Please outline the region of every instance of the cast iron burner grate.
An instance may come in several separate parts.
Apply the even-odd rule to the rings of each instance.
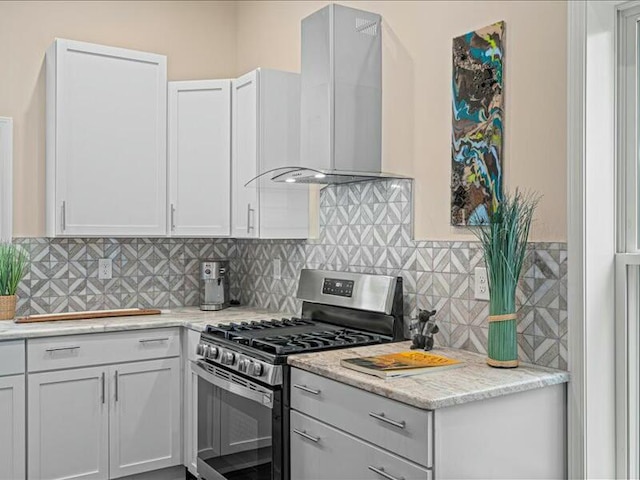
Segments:
[[[272,336],[255,339],[251,342],[251,346],[259,349],[268,353],[279,354],[286,354],[304,352],[344,346],[368,345],[382,342],[381,337],[377,335],[346,329],[332,331],[330,330],[297,334]]]
[[[295,317],[287,318],[246,322],[223,324],[213,326],[211,325],[207,326],[206,333],[212,334],[218,336],[229,339],[232,338],[234,333],[241,335],[245,332],[257,331],[269,329],[276,329],[281,328],[314,325],[312,322]]]
[[[270,354],[280,355],[349,346],[369,345],[389,341],[387,337],[371,333],[349,329],[292,317],[279,319],[223,324],[208,327],[205,333]]]

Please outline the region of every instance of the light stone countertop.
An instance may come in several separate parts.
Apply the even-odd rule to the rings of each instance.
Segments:
[[[495,369],[486,365],[484,356],[461,350],[449,348],[437,348],[434,352],[463,360],[466,366],[434,373],[387,380],[340,367],[340,359],[405,351],[409,349],[410,341],[388,344],[295,355],[289,356],[288,363],[293,366],[377,394],[423,409],[435,409],[504,395],[567,382],[570,375],[566,372],[525,364],[516,369]],[[288,317],[288,314],[247,307],[232,307],[216,312],[202,312],[196,306],[168,310],[159,315],[119,317],[111,318],[18,324],[11,321],[0,321],[0,341],[17,339],[149,329],[169,327],[184,327],[200,332],[209,324],[214,324]]]
[[[0,341],[5,340],[66,335],[110,332],[171,327],[184,327],[199,331],[203,331],[206,325],[224,323],[279,318],[290,315],[284,313],[272,312],[260,309],[245,307],[232,307],[218,311],[204,312],[195,307],[186,307],[170,310],[162,310],[163,314],[157,315],[118,317],[95,319],[46,322],[17,324],[12,321],[0,321]]]
[[[568,372],[546,368],[528,364],[522,364],[516,369],[500,369],[489,367],[485,362],[486,356],[451,348],[435,348],[432,353],[441,354],[464,361],[465,365],[461,367],[413,376],[388,379],[362,373],[340,366],[340,359],[400,352],[409,350],[411,342],[400,342],[388,344],[294,355],[288,356],[288,363],[292,366],[413,406],[428,410],[442,408],[568,382],[570,377]]]

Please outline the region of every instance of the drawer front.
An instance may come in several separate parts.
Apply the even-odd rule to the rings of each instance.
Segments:
[[[0,342],[0,376],[17,374],[21,374],[25,372],[25,344],[24,340],[13,340],[11,341],[4,341]]]
[[[31,339],[27,340],[27,367],[29,372],[80,367],[102,364],[123,362],[179,356],[180,352],[180,333],[178,328],[164,328],[121,332],[63,336]]]
[[[359,439],[314,419],[293,411],[291,415],[291,441],[291,478],[298,480],[395,480],[427,480],[432,478],[431,470],[420,467]]]
[[[427,467],[432,467],[432,433],[433,417],[431,411],[422,410],[298,369],[293,368],[291,379],[291,408],[341,429],[374,444],[394,452],[401,452],[402,456]]]

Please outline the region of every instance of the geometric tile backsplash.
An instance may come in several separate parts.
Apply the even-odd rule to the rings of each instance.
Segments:
[[[321,191],[319,239],[309,240],[179,239],[155,238],[75,238],[69,239],[15,238],[30,254],[30,268],[19,288],[18,315],[109,308],[144,307],[167,308],[198,304],[199,261],[204,258],[223,257],[231,260],[231,294],[244,304],[295,313],[301,307],[295,297],[298,274],[301,268],[319,268],[403,276],[405,318],[415,317],[418,308],[437,308],[440,344],[484,353],[487,334],[488,302],[473,300],[473,270],[484,262],[477,242],[449,242],[413,241],[411,227],[411,180],[382,180],[374,182],[326,187]],[[518,337],[521,360],[547,366],[567,369],[567,254],[566,243],[530,243],[517,298],[519,305]],[[99,258],[112,258],[113,279],[98,280],[98,262]],[[272,261],[278,257],[281,261],[281,279],[274,279]]]
[[[383,180],[374,182],[325,187],[321,192],[319,239],[303,241],[236,240],[236,257],[232,259],[232,268],[238,280],[243,303],[280,310],[296,311],[300,308],[295,299],[298,272],[302,268],[315,268],[402,276],[404,289],[404,312],[407,320],[416,316],[419,308],[436,309],[440,333],[435,337],[443,345],[484,353],[487,340],[488,302],[475,300],[473,294],[474,268],[483,265],[483,257],[478,242],[413,241],[411,232],[412,182],[408,180]],[[530,243],[517,296],[520,317],[518,341],[521,360],[542,365],[567,369],[567,251],[565,243]],[[273,279],[272,261],[280,257],[282,264],[282,281]]]

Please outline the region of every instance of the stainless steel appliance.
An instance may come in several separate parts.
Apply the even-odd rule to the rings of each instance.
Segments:
[[[198,473],[203,480],[289,480],[289,370],[286,357],[291,354],[403,340],[403,315],[402,278],[318,270],[302,270],[296,296],[303,301],[301,315],[297,317],[207,326],[197,348],[197,360],[192,363],[192,369],[198,376]]]
[[[330,4],[301,20],[301,55],[300,158],[296,165],[279,165],[275,168],[260,172],[257,178],[268,175],[275,182],[324,184],[357,182],[385,178],[408,178],[382,172],[381,152],[382,102],[382,17],[378,14],[335,4]]]
[[[201,262],[200,269],[200,309],[207,311],[220,310],[229,307],[229,262],[225,260],[206,260]]]

